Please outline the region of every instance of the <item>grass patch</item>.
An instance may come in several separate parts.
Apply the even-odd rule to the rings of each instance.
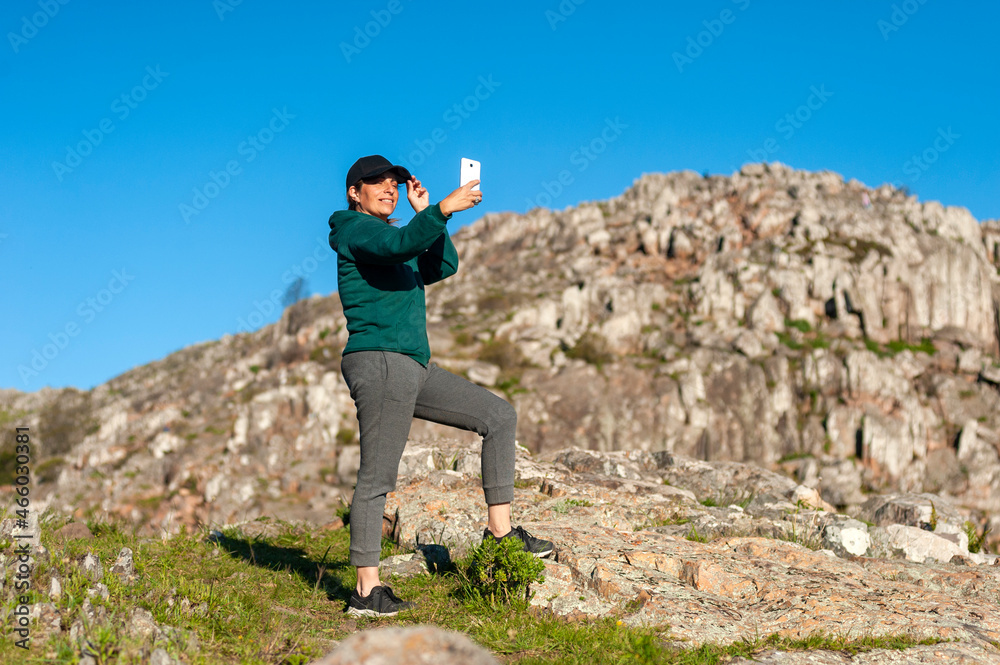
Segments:
[[[702,543],[706,543],[709,542],[709,538],[703,535],[699,534],[696,527],[693,524],[686,535],[685,533],[685,538],[690,541]]]
[[[589,500],[583,499],[577,499],[567,498],[552,507],[553,512],[564,514],[568,513],[570,507],[589,507],[593,505]]]
[[[529,392],[528,390],[520,386],[521,376],[514,374],[516,375],[501,375],[500,379],[497,382],[496,387],[504,392],[509,398],[516,394]]]
[[[777,463],[780,464],[801,459],[807,459],[813,457],[812,453],[806,452],[795,452],[784,455],[780,458]]]
[[[831,345],[831,341],[821,332],[817,331],[814,338],[807,341],[807,344],[813,349],[828,349]]]
[[[794,340],[790,334],[786,332],[778,332],[776,334],[780,343],[792,350],[799,350],[803,348],[803,344]]]
[[[908,350],[914,353],[922,353],[931,356],[935,355],[937,350],[931,339],[924,337],[919,344],[912,344],[902,340],[893,340],[883,346],[872,339],[866,338],[864,342],[866,349],[876,354],[881,358],[889,357],[893,357],[904,350]]]
[[[803,333],[808,333],[812,332],[812,327],[807,320],[799,319],[789,320],[791,319],[785,319],[785,326],[789,328],[793,328],[798,330]]]
[[[713,497],[706,497],[700,501],[701,505],[708,507],[727,507],[731,505],[736,505],[744,509],[750,504],[755,496],[753,492],[738,492],[734,493],[719,494]]]
[[[417,608],[390,619],[355,619],[342,612],[356,581],[354,568],[348,564],[349,530],[323,531],[263,518],[244,527],[227,527],[209,542],[207,530],[184,531],[166,540],[140,538],[127,522],[87,521],[95,539],[60,543],[51,536],[61,523],[45,524],[43,515],[42,542],[52,553],[50,560],[35,563],[30,603],[48,602],[47,590],[52,576],[60,578],[63,595],[55,602],[67,627],[80,616],[82,603],[92,583],[80,573],[75,561],[90,550],[103,561],[110,598],[91,597],[91,603],[108,611],[109,625],[86,627],[85,636],[106,662],[142,662],[150,641],[128,635],[121,629],[131,608],[142,607],[151,612],[157,624],[177,627],[183,639],[156,642],[175,659],[196,665],[250,663],[305,663],[319,658],[354,632],[383,626],[429,624],[462,632],[497,655],[502,662],[529,664],[557,663],[587,665],[686,663],[694,665],[724,662],[734,657],[748,657],[768,649],[790,651],[837,650],[851,655],[875,649],[904,649],[941,640],[919,640],[905,635],[873,636],[856,639],[821,634],[795,640],[773,636],[721,645],[711,644],[687,648],[668,645],[669,626],[629,627],[617,616],[576,622],[526,611],[522,596],[513,596],[510,603],[467,598],[460,569],[468,560],[441,574],[386,580],[402,598],[418,601]],[[34,625],[30,652],[15,648],[13,639],[0,640],[0,662],[33,665],[54,662],[78,662],[80,651],[69,639],[68,631],[46,636]],[[107,571],[122,546],[133,549],[138,579],[130,585]],[[0,589],[0,602],[9,609],[14,601],[12,584]],[[399,551],[399,547],[386,541],[383,553]]]
[[[920,344],[911,344],[901,340],[894,340],[889,342],[886,346],[887,350],[893,354],[901,352],[904,350],[909,350],[914,353],[923,353],[927,355],[932,356],[936,354],[937,350],[931,339],[926,337],[921,340]]]

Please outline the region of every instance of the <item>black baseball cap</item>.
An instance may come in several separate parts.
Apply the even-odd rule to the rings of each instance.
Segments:
[[[391,170],[395,171],[399,174],[401,183],[410,179],[411,175],[407,169],[401,166],[394,165],[388,160],[380,155],[371,155],[360,158],[356,161],[349,170],[347,176],[346,187],[349,188],[360,180],[366,179],[380,175]]]

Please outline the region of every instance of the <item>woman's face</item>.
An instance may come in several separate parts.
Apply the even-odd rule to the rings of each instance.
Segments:
[[[382,176],[378,176],[370,181],[362,181],[360,191],[352,187],[359,202],[358,207],[359,211],[363,212],[387,221],[393,212],[398,200],[398,181],[394,174],[388,173]]]

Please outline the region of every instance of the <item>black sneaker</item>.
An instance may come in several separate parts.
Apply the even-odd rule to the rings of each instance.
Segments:
[[[402,600],[393,593],[389,586],[375,586],[367,597],[362,597],[356,589],[352,592],[346,613],[351,615],[372,617],[395,616],[399,612],[413,608],[415,603]]]
[[[510,538],[515,538],[521,541],[525,550],[538,558],[544,558],[551,554],[553,550],[553,542],[533,537],[522,527],[519,526],[514,528],[507,534],[499,538],[493,535],[488,528],[484,531],[483,538],[484,541],[491,537],[498,542]]]

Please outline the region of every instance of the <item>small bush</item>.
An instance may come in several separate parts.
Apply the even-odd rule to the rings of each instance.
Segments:
[[[587,363],[595,365],[599,368],[604,364],[613,361],[613,356],[608,350],[606,341],[600,334],[592,332],[586,332],[579,339],[573,347],[566,350],[565,354],[568,358],[585,360]]]
[[[484,601],[493,605],[530,600],[530,584],[544,581],[543,573],[545,566],[542,561],[524,550],[522,542],[514,537],[498,541],[490,537],[473,549],[468,556],[461,588],[462,594],[473,600]]]
[[[970,521],[965,521],[964,530],[968,538],[969,543],[968,548],[970,553],[980,553],[986,540],[986,537],[991,529],[987,526],[981,536],[978,532],[974,523]]]
[[[484,343],[479,353],[479,360],[500,366],[501,370],[508,372],[524,366],[526,362],[518,346],[507,337],[493,339],[488,342]]]

